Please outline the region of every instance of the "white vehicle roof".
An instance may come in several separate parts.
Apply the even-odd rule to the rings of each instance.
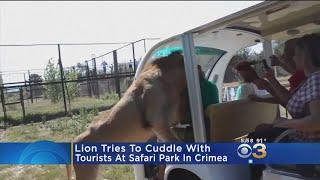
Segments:
[[[197,34],[200,36],[209,33],[221,30],[221,29],[230,28],[243,30],[259,34],[266,39],[280,39],[284,40],[292,38],[299,32],[298,35],[301,36],[308,33],[320,30],[320,1],[265,1],[232,14],[208,23],[190,30],[188,32],[192,32]],[[173,42],[179,39],[181,34],[178,34],[162,41],[155,45],[149,52],[149,53],[159,46]],[[148,57],[150,54],[146,54]]]
[[[208,42],[211,40],[208,47],[211,47],[223,50],[231,54],[236,50],[256,44],[257,44],[256,40],[260,41],[269,40],[285,40],[316,32],[320,32],[320,1],[265,1],[232,14],[192,29],[186,32],[194,32],[195,47],[199,41],[204,39]],[[166,47],[181,44],[181,34],[178,34],[162,41],[153,46],[147,53],[139,65],[136,75],[136,77],[155,51]],[[219,31],[218,35],[224,34],[224,37],[228,37],[228,39],[222,38],[213,38],[207,38]],[[236,31],[243,32],[241,38]],[[203,40],[200,45],[204,43]],[[229,42],[233,40],[231,44]]]

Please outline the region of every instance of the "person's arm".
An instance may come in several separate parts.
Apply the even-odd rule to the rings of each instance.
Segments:
[[[285,120],[281,120],[273,126],[277,127],[286,128],[290,128],[298,130],[304,132],[319,132],[320,130],[320,100],[313,100],[315,101],[311,101],[309,104],[310,115],[307,116],[303,118],[297,119]]]
[[[286,105],[286,102],[283,102],[276,92],[275,91],[271,84],[267,81],[263,79],[259,78],[253,81],[253,82],[257,87],[259,89],[263,89],[270,93],[276,100],[279,104],[284,105]]]
[[[285,70],[291,74],[293,74],[295,71],[295,69],[291,67],[288,63],[282,62],[280,60],[279,65],[279,66],[283,68]]]
[[[270,69],[267,73],[266,76],[270,83],[272,90],[273,88],[273,93],[274,93],[276,97],[280,99],[281,104],[286,105],[288,102],[291,96],[290,91],[288,90],[283,86],[280,83],[275,77],[274,75],[274,71]]]
[[[270,55],[270,59],[272,63],[272,66],[279,66],[281,67],[288,72],[292,74],[295,72],[294,66],[293,68],[289,63],[284,62],[277,57],[276,55],[272,55],[271,57]]]

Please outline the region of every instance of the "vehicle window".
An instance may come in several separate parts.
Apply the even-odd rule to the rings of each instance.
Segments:
[[[255,61],[259,62],[263,59],[262,44],[263,43],[259,43],[259,44],[249,47],[248,47],[237,52],[231,59],[227,67],[225,74],[223,83],[222,96],[222,101],[224,102],[237,100],[246,98],[249,94],[265,95],[268,93],[265,91],[261,91],[257,89],[254,84],[244,82],[242,78],[240,76],[234,69],[235,65],[242,61]],[[261,63],[257,63],[253,65],[252,66],[260,77],[264,76],[263,75],[263,64]]]
[[[236,64],[243,60],[250,61],[259,61],[264,58],[262,49],[262,43],[246,48],[237,52],[235,56],[233,56],[226,70],[224,78],[222,93],[222,101],[224,102],[233,101],[238,99],[237,95],[241,92],[240,88],[243,83],[241,78],[238,74],[233,68]],[[290,77],[290,74],[281,67],[278,66],[274,68],[276,77],[281,84],[287,88],[289,88],[288,78]],[[283,53],[284,45],[284,41],[272,41],[273,54],[280,57]],[[262,63],[258,63],[253,66],[259,77],[264,77],[264,68]],[[249,94],[253,92],[257,93],[256,87],[251,85],[247,85],[246,88],[242,88],[250,92],[242,93],[243,94]],[[280,116],[285,117],[289,116],[284,107],[279,104]],[[267,92],[259,91],[258,89],[258,95],[268,94]]]
[[[196,58],[199,64],[200,66],[201,64],[202,69],[206,74],[207,75],[210,70],[219,58],[226,53],[225,51],[218,49],[209,47],[197,46],[195,48]],[[182,46],[181,45],[177,45],[175,46],[171,46],[163,48],[160,49],[155,51],[151,56],[152,58],[156,58],[168,56],[170,54],[177,51],[182,52],[183,50]]]

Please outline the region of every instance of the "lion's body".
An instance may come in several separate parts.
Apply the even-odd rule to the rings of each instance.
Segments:
[[[94,123],[83,133],[76,137],[75,142],[145,142],[155,136],[159,139],[166,142],[171,141],[179,141],[176,135],[171,131],[170,127],[177,121],[182,120],[185,113],[181,111],[181,103],[187,97],[182,96],[186,86],[186,81],[183,61],[183,57],[179,54],[174,54],[167,57],[156,60],[145,67],[138,79],[134,81],[118,103],[107,113],[99,115],[98,120]],[[77,180],[96,180],[98,167],[97,165],[74,165]]]

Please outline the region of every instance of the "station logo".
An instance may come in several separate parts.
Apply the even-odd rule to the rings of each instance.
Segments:
[[[267,148],[265,144],[261,143],[255,143],[257,144],[253,144],[252,146],[248,144],[240,144],[237,149],[237,152],[238,156],[244,159],[251,157],[251,156],[256,159],[261,159],[266,158],[267,154]]]

